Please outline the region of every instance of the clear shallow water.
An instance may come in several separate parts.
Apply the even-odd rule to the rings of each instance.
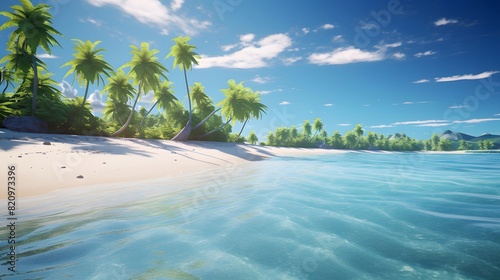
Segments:
[[[278,158],[194,175],[184,179],[169,179],[122,185],[96,187],[89,190],[73,190],[22,201],[18,215],[18,276],[7,275],[5,241],[1,245],[1,279],[500,279],[500,154],[451,155],[407,153],[376,154],[372,153],[348,153],[336,155],[301,158]],[[2,227],[0,236],[8,236],[7,231]]]

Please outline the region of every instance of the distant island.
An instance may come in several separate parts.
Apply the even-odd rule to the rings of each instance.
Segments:
[[[289,127],[279,127],[274,131],[268,133],[266,142],[261,142],[262,145],[289,147],[323,148],[330,149],[378,150],[395,151],[424,151],[489,150],[500,149],[500,135],[484,134],[477,137],[463,133],[447,130],[440,134],[434,133],[430,139],[426,140],[416,140],[402,133],[398,133],[386,136],[372,132],[365,133],[360,123],[351,131],[349,131],[342,135],[336,130],[330,137],[324,129],[321,119],[317,118],[312,124],[306,120],[299,131],[295,126]],[[256,142],[249,139],[252,144]]]

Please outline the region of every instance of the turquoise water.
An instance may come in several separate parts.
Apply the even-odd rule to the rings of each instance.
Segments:
[[[395,153],[348,153],[337,155],[296,158],[277,158],[193,175],[188,178],[174,178],[123,185],[100,186],[50,194],[33,199],[21,200],[18,215],[18,275],[7,274],[5,241],[2,245],[0,279],[500,279],[500,154],[445,154]],[[8,236],[7,231],[2,227],[0,236]]]

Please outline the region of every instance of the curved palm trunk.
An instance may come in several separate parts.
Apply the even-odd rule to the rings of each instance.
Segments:
[[[195,130],[202,126],[202,125],[208,121],[210,117],[220,110],[222,109],[220,108],[218,108],[213,111],[198,124],[195,126],[194,126],[192,130]]]
[[[2,93],[3,94],[5,95],[7,89],[9,85],[9,82],[6,82],[6,85],[3,90]]]
[[[176,135],[170,140],[174,141],[184,141],[188,139],[193,129],[192,122],[192,108],[190,95],[187,77],[186,69],[184,68],[183,70],[185,79],[185,83],[187,92],[189,108],[189,116],[188,121],[184,128]]]
[[[140,125],[142,128],[143,124],[143,123],[147,117],[158,103],[159,103],[159,100],[157,100],[145,115],[142,119]]]
[[[236,142],[238,140],[242,133],[247,122],[248,122],[249,118],[247,118],[244,123],[237,137],[236,138],[233,142]]]
[[[220,130],[229,123],[232,119],[231,117],[226,123],[224,123],[215,129],[206,133],[202,135],[197,137],[197,139],[201,139],[206,137]]]
[[[141,90],[139,88],[139,91],[132,107],[132,109],[124,125],[117,131],[110,136],[116,136],[122,133],[127,128],[130,123],[135,112],[135,108],[141,94]]]
[[[36,104],[37,99],[38,81],[38,73],[37,68],[36,57],[34,53],[32,55],[32,65],[34,74],[33,85],[32,105],[32,109],[31,116],[34,117],[35,117]]]
[[[189,117],[188,124],[191,124],[192,122],[192,107],[190,95],[188,83],[186,69],[184,68],[183,70],[185,79],[185,83],[187,92],[188,99],[189,111]]]
[[[88,91],[90,82],[88,79],[86,86],[86,88],[82,103],[79,109],[78,114],[82,111],[85,105],[87,99]]]
[[[173,141],[184,141],[188,139],[191,133],[192,129],[192,125],[191,120],[188,120],[188,122],[180,132],[171,139]]]

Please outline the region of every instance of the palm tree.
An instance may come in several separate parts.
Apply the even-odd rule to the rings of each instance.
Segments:
[[[320,118],[316,118],[314,122],[313,123],[312,127],[315,132],[313,136],[313,139],[323,128],[323,123],[322,123]]]
[[[107,78],[108,82],[104,88],[103,87],[103,92],[108,92],[108,98],[111,98],[125,104],[134,96],[134,92],[135,90],[133,86],[129,83],[130,77],[126,75],[122,69],[119,69],[117,72],[113,73],[113,75]]]
[[[312,128],[310,123],[307,119],[302,126],[303,132],[303,134],[306,138],[307,139],[311,136],[312,132]]]
[[[258,138],[254,131],[251,131],[248,136],[248,141],[253,145],[254,145],[258,142]]]
[[[102,91],[108,93],[108,98],[105,104],[105,108],[103,113],[106,118],[114,120],[117,123],[124,123],[126,119],[124,116],[128,116],[130,113],[130,109],[128,103],[131,98],[133,98],[135,89],[129,82],[130,78],[125,73],[120,69],[107,78],[108,82]]]
[[[14,72],[9,69],[5,68],[2,68],[0,71],[0,84],[5,83],[5,86],[2,91],[2,94],[5,94],[7,89],[9,86],[13,86],[14,76]]]
[[[344,146],[350,149],[354,149],[357,144],[357,137],[355,133],[356,132],[351,131],[347,131],[344,137],[343,138]]]
[[[193,86],[191,87],[190,88],[190,92],[192,100],[195,106],[195,111],[202,116],[204,116],[208,115],[207,112],[211,112],[215,109],[214,108],[212,101],[206,94],[204,90],[204,85],[203,87],[201,83],[195,82]]]
[[[82,110],[86,102],[90,83],[94,84],[96,81],[99,86],[99,81],[105,82],[102,75],[109,77],[109,73],[107,72],[113,71],[112,67],[107,63],[99,53],[105,49],[100,48],[96,50],[96,46],[101,42],[99,41],[92,42],[88,40],[84,42],[78,39],[74,39],[76,46],[74,47],[75,53],[73,54],[74,58],[60,67],[71,66],[71,67],[63,78],[64,78],[73,73],[75,74],[76,79],[81,87],[86,82],[84,97],[79,112]]]
[[[262,103],[261,102],[260,96],[258,92],[253,92],[250,90],[248,90],[245,96],[249,102],[249,109],[248,107],[249,113],[236,139],[238,139],[241,135],[243,131],[246,124],[251,117],[258,119],[262,118],[262,116],[267,110],[267,106],[266,106]]]
[[[12,27],[16,27],[9,39],[9,45],[21,49],[15,53],[22,53],[32,57],[30,62],[34,75],[32,102],[31,115],[35,116],[38,85],[38,70],[36,53],[39,46],[48,53],[51,54],[51,48],[55,45],[61,46],[52,35],[63,35],[51,26],[52,15],[48,11],[50,6],[42,3],[35,6],[28,0],[20,0],[21,5],[15,5],[11,7],[14,12],[1,11],[0,14],[10,19],[0,26],[0,31]]]
[[[234,126],[237,120],[242,122],[246,120],[250,113],[250,104],[249,100],[245,96],[246,88],[244,88],[242,82],[238,84],[233,80],[228,80],[229,88],[220,90],[224,93],[225,97],[222,101],[217,104],[217,106],[221,106],[222,114],[226,117],[226,122],[221,125],[213,130],[202,135],[197,138],[201,139],[215,132],[221,130],[225,126],[231,122]]]
[[[150,109],[144,116],[141,121],[140,126],[142,126],[144,121],[156,105],[161,109],[166,109],[170,108],[176,104],[175,101],[179,100],[173,95],[172,86],[171,87],[172,82],[165,80],[160,86],[158,90],[154,91],[154,97],[156,101]]]
[[[118,100],[116,96],[110,95],[109,95],[104,107],[103,113],[104,117],[113,121],[117,123],[124,123],[126,120],[126,115],[127,117],[130,113],[130,109],[129,105]]]
[[[183,70],[184,75],[189,107],[189,117],[187,125],[171,140],[186,140],[189,136],[191,132],[192,128],[192,111],[191,98],[188,83],[187,74],[187,70],[191,69],[193,64],[199,65],[197,60],[201,57],[193,51],[196,47],[188,43],[190,37],[185,37],[179,36],[173,39],[176,44],[172,46],[169,54],[165,58],[172,56],[174,57],[173,68],[177,66]]]
[[[160,77],[167,79],[164,73],[169,71],[158,61],[157,57],[155,56],[159,51],[155,49],[151,50],[150,51],[148,43],[143,42],[140,49],[136,46],[131,46],[132,50],[131,52],[133,56],[132,60],[121,67],[122,68],[130,68],[130,72],[129,74],[133,80],[133,85],[137,85],[138,88],[136,96],[129,115],[125,123],[120,129],[111,135],[112,136],[118,135],[124,131],[130,123],[134,114],[137,103],[140,98],[142,92],[154,91],[160,87]]]

